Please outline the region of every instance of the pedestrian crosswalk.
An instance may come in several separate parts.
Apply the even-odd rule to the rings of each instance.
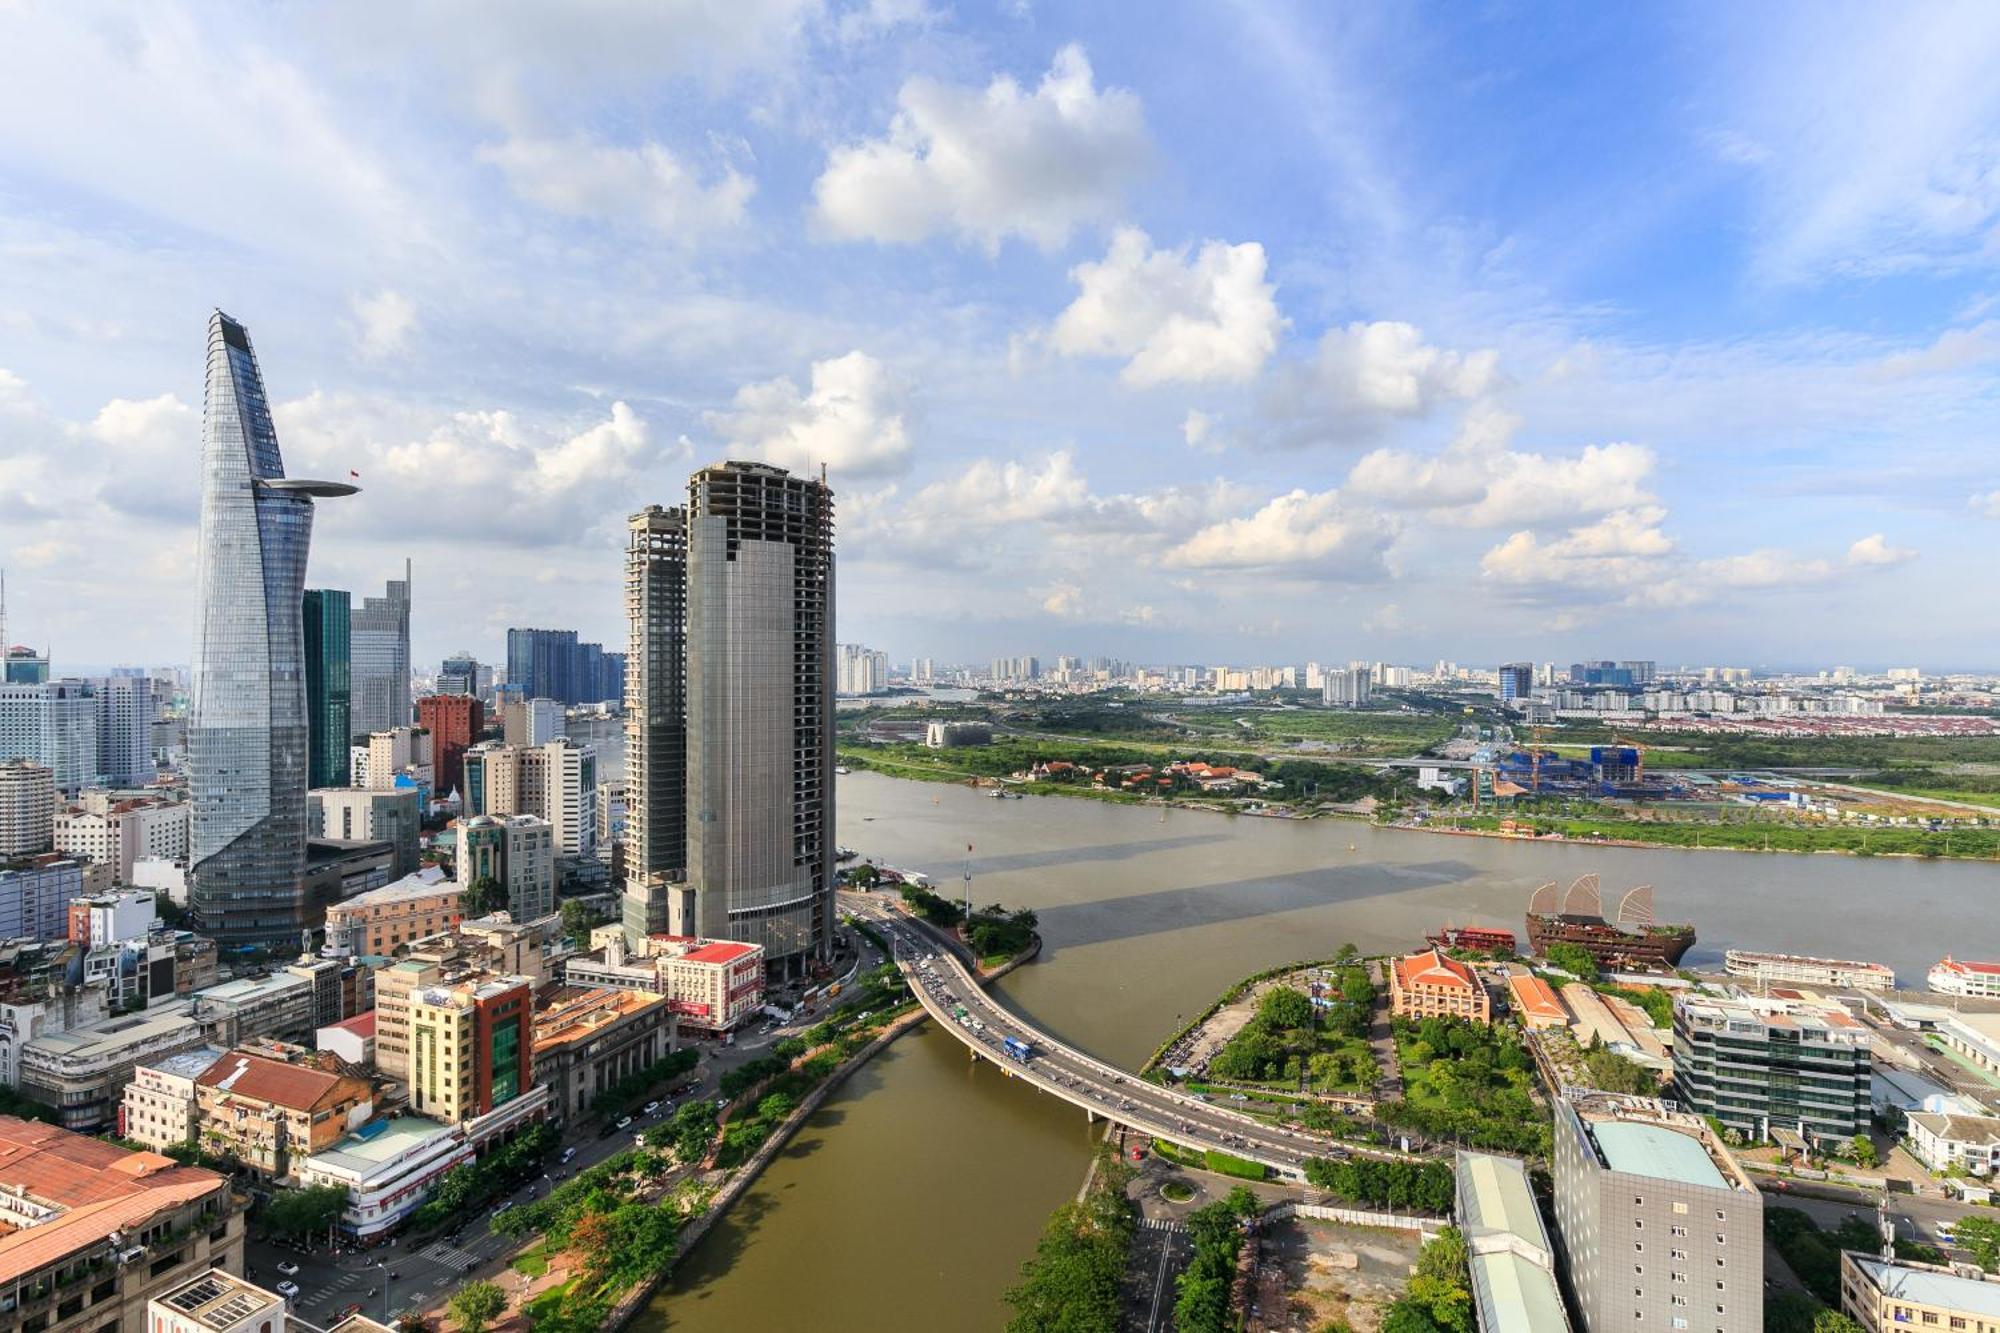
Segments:
[[[1147,1217],[1140,1219],[1140,1225],[1146,1229],[1173,1234],[1187,1234],[1187,1228],[1182,1224],[1171,1220]]]
[[[444,1241],[439,1241],[419,1251],[420,1256],[455,1272],[463,1274],[482,1262],[479,1256]]]

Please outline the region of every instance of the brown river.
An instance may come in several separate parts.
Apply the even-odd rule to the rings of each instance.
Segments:
[[[1238,977],[1281,961],[1329,956],[1346,940],[1371,953],[1417,946],[1426,931],[1448,922],[1521,928],[1527,898],[1540,882],[1599,872],[1608,906],[1627,886],[1654,884],[1659,920],[1693,920],[1700,934],[1689,964],[1719,963],[1723,948],[1741,946],[1883,961],[1913,988],[1941,955],[2000,957],[2000,866],[1987,863],[1591,847],[1383,830],[1344,820],[1301,822],[1122,806],[1060,798],[996,801],[968,789],[856,773],[838,779],[840,841],[873,860],[932,874],[944,894],[958,891],[970,842],[974,900],[1036,908],[1046,949],[999,985],[1004,1000],[1052,1032],[1106,1059],[1131,1066]],[[728,1333],[796,1327],[826,1333],[994,1329],[1006,1322],[1001,1300],[1050,1211],[1078,1190],[1093,1141],[1082,1113],[972,1061],[953,1036],[927,1027],[904,1038],[851,1079],[699,1248],[638,1327]]]

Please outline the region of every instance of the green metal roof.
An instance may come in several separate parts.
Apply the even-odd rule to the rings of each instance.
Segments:
[[[1658,1125],[1619,1120],[1600,1120],[1587,1122],[1610,1170],[1694,1186],[1724,1189],[1731,1188],[1702,1143],[1694,1136]]]
[[[1511,1252],[1473,1255],[1468,1262],[1482,1333],[1559,1333],[1572,1327],[1552,1273]]]
[[[1463,1228],[1507,1232],[1524,1238],[1546,1250],[1549,1242],[1522,1163],[1516,1159],[1483,1153],[1461,1152],[1456,1165],[1464,1185],[1465,1215],[1459,1219]]]

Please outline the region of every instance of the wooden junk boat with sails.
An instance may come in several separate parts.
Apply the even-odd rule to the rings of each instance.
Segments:
[[[1695,930],[1691,923],[1662,924],[1655,921],[1652,885],[1637,886],[1622,895],[1615,918],[1605,920],[1598,874],[1577,878],[1565,893],[1554,880],[1543,885],[1531,897],[1525,925],[1532,952],[1545,956],[1550,945],[1564,942],[1586,949],[1600,967],[1612,970],[1648,969],[1672,970],[1696,940]]]

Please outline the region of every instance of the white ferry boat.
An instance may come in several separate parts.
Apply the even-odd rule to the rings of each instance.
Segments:
[[[1967,997],[2000,998],[2000,962],[1974,962],[1955,960],[1947,955],[1927,973],[1927,987],[1931,992]]]
[[[1841,989],[1888,991],[1896,988],[1893,969],[1878,963],[1736,949],[1725,952],[1725,971],[1730,975],[1765,985],[1799,985]]]

